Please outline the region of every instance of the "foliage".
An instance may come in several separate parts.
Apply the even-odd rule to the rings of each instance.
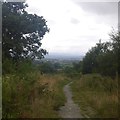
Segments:
[[[32,69],[32,71],[36,69],[34,65],[32,64],[31,60],[27,59],[25,59],[21,61],[15,62],[11,59],[6,59],[8,58],[4,59],[2,66],[2,75],[9,74],[20,74],[24,76],[25,73],[26,75],[26,72],[30,72]]]
[[[40,73],[57,73],[58,71],[61,67],[59,63],[53,63],[49,61],[45,61],[47,62],[43,62],[38,65],[38,69],[42,72]]]
[[[3,61],[3,73],[2,92],[4,93],[2,97],[2,103],[3,107],[2,112],[2,117],[5,118],[46,118],[59,117],[59,116],[56,110],[62,105],[63,105],[65,101],[65,97],[63,93],[63,86],[69,81],[63,78],[65,77],[61,75],[56,75],[45,74],[46,73],[56,73],[56,69],[57,71],[61,66],[57,63],[48,63],[50,62],[43,63],[38,67],[31,63],[33,59],[41,59],[46,53],[47,55],[47,51],[41,48],[41,41],[46,33],[47,32],[49,32],[49,28],[47,27],[46,20],[42,17],[44,16],[38,16],[35,14],[28,14],[25,10],[26,7],[28,7],[25,3],[17,2],[5,2],[1,4],[3,5],[2,9],[3,13],[2,15],[3,21],[2,32],[3,32],[2,36],[3,40],[2,43],[3,51],[2,55]],[[40,72],[44,73],[44,75],[41,75]]]
[[[111,33],[110,35],[111,41],[107,42],[101,43],[101,39],[99,43],[97,43],[95,47],[93,47],[88,51],[83,59],[82,64],[82,71],[84,74],[91,73],[99,73],[103,75],[114,77],[115,77],[118,71],[118,69],[119,61],[118,61],[120,45],[120,33],[114,34],[116,33]]]
[[[114,56],[113,56],[116,62],[116,64],[115,64],[117,68],[118,72],[120,72],[120,60],[119,62],[120,56],[120,32],[117,33],[113,31],[110,35],[111,40],[113,41],[112,44],[113,52]],[[120,76],[120,73],[119,74]]]
[[[72,79],[75,78],[73,79],[78,78],[81,76],[81,72],[77,71],[79,69],[76,69],[76,66],[71,67],[67,66],[68,67],[65,67],[63,71],[64,71],[64,74],[70,79]],[[74,63],[75,66],[77,63]],[[79,66],[78,65],[78,67],[79,67]]]
[[[76,63],[74,61],[73,66],[73,68],[76,72],[81,73],[82,71],[82,64],[83,64],[81,60],[80,62]]]
[[[2,92],[4,93],[2,97],[3,109],[3,113],[2,111],[3,118],[13,118],[19,116],[21,116],[23,110],[24,111],[25,111],[29,105],[30,101],[30,97],[33,89],[34,89],[35,82],[38,78],[38,73],[35,71],[29,70],[29,74],[28,71],[27,73],[24,67],[21,68],[21,70],[25,73],[23,74],[16,71],[16,73],[12,74],[7,74],[3,75],[2,88]],[[25,65],[25,64],[26,63],[22,64]],[[30,70],[30,67],[29,68]]]
[[[39,71],[37,70],[32,70],[31,67],[28,73],[25,69],[25,74],[21,73],[22,74],[16,73],[18,74],[7,74],[3,76],[3,99],[3,107],[2,114],[3,118],[51,118],[56,117],[58,118],[59,116],[57,112],[60,106],[64,105],[64,104],[66,100],[63,91],[63,87],[66,83],[70,82],[61,74],[57,74],[53,75],[48,74],[40,75]],[[23,67],[20,69],[24,71],[25,68]],[[24,64],[26,67],[25,63]]]
[[[49,28],[47,27],[46,20],[42,17],[44,16],[38,16],[35,14],[28,14],[25,10],[26,7],[28,7],[27,4],[20,2],[6,2],[2,3],[2,12],[3,10],[2,17],[2,39],[3,55],[3,59],[6,58],[12,58],[13,60],[17,60],[23,58],[30,58],[32,59],[37,58],[41,58],[47,53],[46,50],[42,49],[41,46],[41,41],[43,38],[46,32],[49,32]]]

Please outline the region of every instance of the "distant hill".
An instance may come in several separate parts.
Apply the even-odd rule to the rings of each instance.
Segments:
[[[59,54],[49,54],[45,56],[46,57],[40,60],[37,59],[35,60],[34,61],[35,64],[38,64],[42,62],[47,62],[58,63],[62,65],[72,65],[73,62],[77,62],[77,63],[81,60],[82,60],[84,56],[80,55],[82,56],[73,55]]]
[[[71,55],[63,54],[49,54],[45,56],[45,59],[52,59],[65,60],[79,60],[79,61],[83,59],[84,56]]]

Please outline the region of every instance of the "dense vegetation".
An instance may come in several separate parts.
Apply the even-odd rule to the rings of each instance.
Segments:
[[[41,76],[40,71],[33,69],[33,70],[28,66],[31,64],[23,63],[21,66],[20,71],[24,71],[22,73],[18,72],[14,74],[7,74],[3,76],[3,111],[2,109],[3,118],[56,118],[60,117],[57,111],[58,110],[60,106],[64,105],[65,101],[65,97],[62,90],[64,85],[69,81],[64,75],[58,74],[46,74],[42,75]],[[31,70],[27,71],[26,71],[26,67]]]
[[[114,32],[110,34],[110,36],[111,40],[108,42],[101,43],[101,39],[96,45],[96,46],[91,48],[86,54],[82,61],[80,61],[80,63],[76,65],[74,65],[74,67],[78,72],[82,72],[83,74],[96,73],[100,73],[102,75],[107,76],[116,77],[117,74],[118,76],[118,70],[119,72],[118,67],[119,69],[118,65],[120,64],[119,61],[120,42],[120,33],[116,33]]]
[[[71,66],[71,64],[64,65],[57,62],[53,63],[48,61],[41,60],[47,53],[47,51],[41,48],[42,43],[41,42],[44,36],[49,30],[46,20],[42,16],[38,16],[35,14],[28,14],[24,9],[29,6],[25,3],[15,2],[6,2],[2,3],[2,15],[3,21],[2,32],[2,50],[3,48],[2,55],[2,89],[3,93],[2,102],[3,108],[2,112],[3,118],[47,118],[60,117],[57,112],[60,106],[64,105],[66,100],[62,90],[64,85],[74,79],[72,86],[74,100],[79,104],[83,112],[91,117],[117,117],[118,93],[118,87],[119,65],[120,37],[120,33],[116,33],[114,32],[110,34],[111,41],[106,42],[102,43],[101,41],[98,43],[88,51],[82,61],[78,62],[80,63],[74,62]],[[39,59],[39,63],[36,63],[36,59]]]
[[[44,16],[38,16],[35,14],[28,14],[25,10],[25,9],[27,6],[27,4],[20,2],[6,2],[2,4],[2,42],[3,56],[2,54],[3,59],[7,58],[9,59],[16,60],[28,58],[32,59],[37,58],[41,58],[47,53],[46,50],[42,49],[41,46],[41,41],[46,33],[47,32],[49,32],[49,28],[47,27],[46,20],[42,17]]]
[[[71,85],[73,93],[73,98],[76,103],[80,106],[81,111],[80,111],[83,115],[84,116],[90,118],[118,118],[119,113],[118,112],[118,83],[117,79],[114,79],[114,80],[109,77],[104,77],[99,74],[85,74],[87,75],[82,75],[81,78],[75,80],[73,84]]]
[[[86,54],[82,61],[81,61],[77,64],[75,64],[73,68],[70,69],[74,71],[76,70],[76,73],[82,73],[80,78],[74,78],[75,82],[71,85],[73,93],[73,98],[78,105],[79,103],[80,109],[81,107],[81,112],[85,117],[96,118],[118,118],[118,103],[119,103],[118,99],[118,95],[119,71],[119,65],[120,63],[119,58],[120,52],[119,54],[120,48],[120,33],[116,33],[114,32],[110,34],[111,41],[102,43],[100,42],[96,44],[96,46],[91,48]]]
[[[2,32],[3,30],[2,37],[3,41],[2,42],[3,51],[2,56],[2,76],[2,86],[3,84],[2,90],[3,94],[2,101],[2,117],[5,118],[46,118],[59,117],[57,111],[60,106],[64,104],[65,100],[65,97],[62,90],[63,86],[70,81],[61,74],[49,74],[55,72],[59,68],[59,64],[43,63],[37,65],[33,59],[39,59],[43,58],[47,51],[41,48],[41,42],[46,32],[50,31],[47,26],[46,21],[41,15],[40,17],[35,14],[28,14],[24,9],[28,6],[24,3],[16,2],[6,2],[2,3],[2,7],[3,15],[2,14],[3,21]]]

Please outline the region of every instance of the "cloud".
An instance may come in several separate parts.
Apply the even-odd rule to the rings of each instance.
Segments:
[[[29,0],[27,1],[29,6],[28,11],[29,12],[35,13],[40,16],[42,15],[48,22],[47,22],[49,29],[50,27],[50,32],[44,36],[44,37],[42,41],[42,47],[48,51],[50,53],[56,52],[57,53],[76,54],[78,55],[86,53],[88,50],[98,42],[100,38],[104,41],[108,40],[109,38],[108,34],[111,30],[111,27],[116,25],[117,27],[117,20],[116,22],[117,14],[115,12],[117,8],[113,7],[116,5],[105,3],[100,4],[100,2],[98,3],[92,3],[88,2],[84,3],[77,2],[81,0],[39,0],[33,1]],[[111,11],[111,6],[113,6]]]
[[[79,20],[75,18],[71,18],[71,23],[74,24],[78,24],[80,21]]]
[[[118,4],[117,2],[80,2],[76,1],[76,2],[83,10],[88,11],[92,13],[98,14],[101,15],[112,15],[117,13],[118,6],[117,8]]]
[[[97,20],[95,21],[99,24],[103,23],[107,25],[111,26],[111,28],[113,27],[114,29],[118,28],[118,2],[81,2],[78,0],[72,0],[73,2],[74,3],[80,7],[84,11],[87,13],[88,13],[89,16],[87,17],[92,16]]]
[[[119,28],[118,29],[120,33],[120,1],[118,4],[118,26]]]

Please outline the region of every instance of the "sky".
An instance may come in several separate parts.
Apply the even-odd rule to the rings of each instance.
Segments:
[[[118,5],[117,1],[115,2],[111,1],[107,2],[84,2],[81,0],[31,0],[26,0],[29,6],[26,10],[30,13],[36,14],[40,16],[42,16],[47,20],[47,24],[50,29],[50,32],[45,35],[42,41],[42,48],[46,49],[49,53],[49,54],[53,54],[78,55],[85,55],[86,52],[97,43],[98,43],[100,38],[101,39],[103,43],[105,41],[109,41],[109,32],[110,34],[113,28],[116,30],[118,26]]]

